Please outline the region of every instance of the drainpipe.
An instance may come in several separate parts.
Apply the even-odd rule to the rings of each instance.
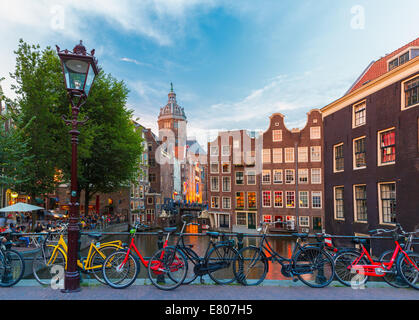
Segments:
[[[296,140],[295,145],[295,183],[296,187],[295,198],[295,205],[296,223],[296,231],[299,232],[299,219],[298,212],[299,202],[298,183],[298,143]]]

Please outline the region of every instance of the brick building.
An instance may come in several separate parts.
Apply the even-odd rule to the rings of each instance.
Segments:
[[[322,230],[324,213],[323,196],[324,188],[322,174],[323,168],[322,145],[322,118],[319,110],[312,110],[308,113],[306,126],[302,129],[288,130],[284,123],[284,115],[277,113],[271,115],[269,129],[257,136],[244,130],[220,132],[217,138],[208,144],[208,183],[211,223],[213,228],[230,230],[240,232],[255,232],[260,221],[283,221],[283,224],[277,224],[273,231],[297,230],[310,232]]]
[[[419,38],[370,64],[344,96],[322,108],[324,127],[325,189],[326,217],[326,231],[334,234],[355,235],[368,235],[368,230],[379,228],[392,228],[396,222],[401,223],[404,229],[410,231],[419,228],[418,203],[417,197],[419,176],[419,143],[418,138],[419,116]]]

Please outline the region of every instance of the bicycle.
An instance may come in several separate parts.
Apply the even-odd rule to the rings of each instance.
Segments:
[[[184,228],[188,225],[200,225],[197,223],[187,223],[186,218],[192,218],[192,215],[188,214],[182,216],[183,225],[178,239],[174,247],[182,252],[186,256],[188,263],[188,272],[182,284],[191,284],[199,275],[202,283],[203,281],[203,276],[207,274],[215,283],[220,285],[232,283],[236,278],[233,269],[233,260],[238,251],[234,247],[234,240],[225,240],[215,242],[211,239],[216,239],[220,237],[224,238],[224,234],[217,232],[205,232],[210,238],[204,255],[202,258],[192,249],[192,245],[186,245],[184,242]]]
[[[24,274],[25,269],[25,265],[24,260],[20,253],[12,249],[11,248],[13,244],[11,241],[7,241],[7,237],[8,233],[0,233],[0,287],[9,287],[13,286],[19,282],[22,278]]]
[[[309,237],[307,233],[293,233],[292,235],[297,237],[296,244],[290,258],[283,257],[274,250],[267,239],[266,233],[268,226],[278,223],[283,223],[280,221],[272,222],[261,222],[257,230],[263,235],[258,246],[250,246],[242,248],[235,257],[233,267],[238,280],[242,285],[251,286],[258,285],[263,282],[269,269],[269,262],[278,262],[281,266],[281,273],[286,277],[293,278],[293,281],[301,281],[310,287],[317,288],[325,287],[330,284],[334,276],[334,266],[332,257],[324,250],[323,246],[309,244],[302,246],[300,242]]]
[[[334,260],[336,277],[338,281],[347,286],[354,286],[358,287],[364,285],[368,281],[370,276],[380,277],[391,286],[399,288],[405,288],[409,286],[397,275],[402,275],[397,270],[396,260],[398,259],[399,255],[408,257],[408,253],[411,248],[413,234],[408,238],[405,244],[400,244],[399,239],[405,239],[409,233],[404,232],[400,224],[397,224],[395,228],[391,230],[385,229],[379,229],[368,231],[372,235],[386,233],[392,233],[395,244],[394,250],[389,250],[382,253],[378,260],[373,259],[366,248],[367,243],[367,239],[363,239],[356,237],[352,240],[355,244],[359,244],[362,250],[350,249],[335,256]],[[398,235],[397,231],[401,231],[402,235]]]
[[[168,290],[174,289],[180,285],[184,279],[186,275],[188,265],[186,259],[183,254],[174,248],[167,245],[170,234],[176,230],[176,228],[164,228],[164,231],[168,233],[162,249],[158,250],[151,259],[147,261],[141,254],[135,244],[135,235],[138,228],[148,228],[148,226],[137,222],[134,227],[130,231],[131,240],[128,248],[115,252],[107,257],[103,264],[102,270],[105,281],[108,285],[116,289],[123,289],[133,284],[137,277],[141,267],[140,262],[147,268],[149,277],[153,285],[161,289]],[[140,261],[134,256],[132,252],[136,254]]]
[[[64,271],[67,267],[67,245],[62,234],[67,230],[68,224],[64,224],[59,233],[59,238],[57,244],[47,244],[49,240],[53,235],[53,232],[48,232],[43,242],[40,250],[34,258],[32,268],[35,279],[42,285],[47,285],[51,284],[52,277],[54,273],[54,266],[62,267]],[[91,274],[101,283],[105,283],[102,277],[102,267],[104,259],[113,252],[123,248],[122,242],[118,240],[103,243],[99,243],[102,236],[100,233],[89,233],[88,236],[92,238],[87,256],[77,260],[77,266],[83,273]]]

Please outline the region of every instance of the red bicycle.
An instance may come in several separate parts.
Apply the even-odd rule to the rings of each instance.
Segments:
[[[368,232],[372,235],[386,233],[392,233],[395,244],[394,250],[390,250],[383,253],[380,257],[378,261],[374,261],[368,251],[365,247],[367,243],[367,239],[354,238],[353,242],[361,246],[361,250],[351,249],[343,250],[334,257],[335,269],[335,276],[341,283],[347,286],[354,286],[358,287],[364,285],[368,280],[370,276],[381,277],[389,284],[394,287],[402,288],[408,287],[410,282],[417,283],[418,274],[419,269],[417,265],[418,261],[415,262],[413,258],[416,254],[410,251],[411,249],[414,232],[409,233],[404,232],[400,224],[397,224],[395,229],[391,230],[382,229],[372,230]],[[407,281],[397,266],[402,263],[407,264],[417,270],[416,275],[411,280]],[[404,244],[399,243],[400,240],[404,240]]]
[[[137,277],[140,270],[140,261],[147,270],[152,284],[161,289],[170,290],[181,285],[186,276],[187,272],[188,264],[186,259],[182,252],[173,247],[167,245],[171,233],[175,231],[175,227],[163,229],[167,232],[167,236],[162,248],[156,252],[150,260],[146,260],[140,253],[135,244],[135,236],[136,232],[139,227],[148,228],[142,224],[136,224],[134,228],[130,230],[130,235],[131,239],[128,249],[117,251],[107,257],[103,264],[103,277],[106,283],[110,286],[117,289],[123,289],[133,284]],[[139,259],[134,256],[133,251]]]

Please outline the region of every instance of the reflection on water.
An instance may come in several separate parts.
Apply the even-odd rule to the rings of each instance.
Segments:
[[[158,235],[136,234],[135,243],[140,253],[145,259],[151,257],[158,248]],[[282,256],[287,258],[291,256],[295,243],[295,241],[291,239],[268,238],[269,243],[276,252]],[[184,243],[192,245],[192,249],[201,257],[205,255],[210,238],[208,236],[184,235]],[[281,280],[286,279],[280,272],[281,266],[279,263],[273,263],[269,262],[269,270],[265,279]],[[243,247],[250,246],[248,245],[258,246],[260,242],[260,237],[245,237],[243,240]],[[116,240],[118,239],[129,244],[130,239],[129,236],[119,235],[115,235],[106,239],[106,241]],[[147,278],[147,272],[145,267],[141,264],[140,269],[139,278]],[[169,240],[168,245],[175,245],[178,237],[173,235]],[[231,237],[235,239],[236,247],[237,248],[237,237]],[[163,239],[163,242],[166,238],[166,234]]]

